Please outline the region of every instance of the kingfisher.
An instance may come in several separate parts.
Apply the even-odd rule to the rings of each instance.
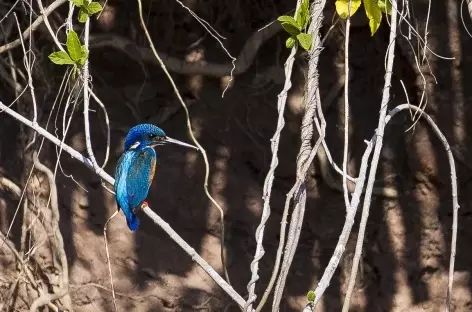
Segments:
[[[156,153],[153,147],[171,143],[199,150],[197,147],[168,137],[162,129],[152,124],[140,124],[130,129],[125,139],[124,146],[124,152],[118,161],[115,172],[115,185],[114,183],[115,196],[118,206],[123,212],[126,218],[127,224],[131,231],[135,231],[139,226],[139,220],[135,213],[135,209],[140,208],[148,194],[156,169],[158,162]]]

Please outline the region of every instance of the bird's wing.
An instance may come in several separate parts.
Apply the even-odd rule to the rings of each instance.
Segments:
[[[136,208],[146,199],[155,171],[157,161],[154,149],[150,147],[147,147],[143,149],[135,152],[132,162],[127,174],[126,185],[128,196],[128,200],[132,207]]]
[[[116,165],[115,170],[115,182],[114,186],[115,194],[117,191],[118,183],[120,178],[122,177],[123,171],[123,161],[125,157],[125,155],[122,155],[119,159]]]

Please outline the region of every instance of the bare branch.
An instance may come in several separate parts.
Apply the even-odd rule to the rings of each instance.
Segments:
[[[372,190],[375,182],[375,177],[380,156],[382,146],[385,127],[385,117],[387,113],[387,108],[390,98],[391,81],[395,54],[395,42],[397,34],[397,11],[392,9],[390,32],[390,37],[388,49],[387,65],[382,99],[381,103],[378,127],[376,133],[375,147],[373,157],[370,166],[371,166],[365,194],[361,222],[359,230],[354,258],[347,292],[343,306],[343,312],[348,312],[351,297],[354,287],[359,263],[361,255],[365,232],[371,201]],[[396,7],[396,0],[391,0],[392,6]]]
[[[284,87],[278,96],[277,108],[278,112],[278,116],[276,129],[271,141],[271,146],[272,156],[269,170],[265,178],[262,197],[264,202],[260,224],[258,226],[255,233],[256,247],[254,258],[250,265],[251,273],[251,278],[247,285],[248,295],[247,304],[244,309],[246,312],[252,311],[252,305],[255,301],[257,297],[255,292],[256,283],[259,279],[258,271],[260,258],[261,260],[265,253],[263,246],[263,240],[265,225],[270,216],[270,202],[273,182],[276,168],[278,165],[278,151],[280,136],[285,124],[284,115],[288,90],[292,87],[291,77],[293,65],[298,46],[296,44],[291,50],[291,52],[284,65],[285,79]],[[299,10],[302,0],[298,0],[295,13]],[[276,278],[273,275],[272,279]]]
[[[42,15],[35,20],[28,29],[23,32],[23,38],[24,40],[28,39],[32,31],[35,31],[43,21],[45,17],[46,17],[58,8],[58,7],[67,2],[67,0],[56,0],[44,10],[42,10]],[[9,43],[2,46],[0,46],[0,54],[1,54],[20,45],[22,43],[21,42],[20,38],[17,39]]]
[[[236,301],[241,308],[245,305],[245,301],[230,285],[226,283],[216,271],[202,258],[164,221],[153,211],[149,208],[143,209],[143,212],[150,218],[168,234],[187,254],[191,256],[194,261],[198,263],[207,274],[231,297]],[[68,145],[64,143],[58,138],[50,133],[46,130],[38,125],[34,125],[31,121],[16,112],[1,102],[0,103],[0,113],[5,112],[20,122],[35,130],[39,134],[47,139],[67,153],[73,158],[81,162],[93,171],[93,166],[92,165],[89,159]],[[115,180],[103,170],[102,170],[98,172],[94,172],[98,175],[105,181],[112,185],[114,184]]]
[[[191,138],[200,151],[204,159],[205,165],[205,171],[204,190],[207,197],[214,205],[220,213],[221,225],[221,259],[224,272],[226,279],[229,284],[229,276],[227,271],[225,258],[224,219],[224,210],[211,195],[208,189],[209,169],[209,165],[205,149],[200,144],[193,133],[188,109],[173,79],[156,50],[143,18],[142,11],[142,4],[141,0],[138,0],[139,18],[140,16],[141,25],[144,31],[151,49],[154,55],[168,79],[173,88],[174,92],[185,111],[188,131]]]
[[[52,240],[55,247],[55,251],[58,255],[60,260],[62,271],[62,280],[60,284],[60,289],[55,293],[48,293],[42,295],[34,301],[30,307],[30,312],[36,312],[38,308],[39,308],[54,300],[59,299],[68,294],[69,290],[69,275],[67,255],[65,254],[63,237],[60,231],[59,224],[60,217],[58,205],[57,187],[56,186],[54,173],[51,170],[41,163],[37,157],[36,151],[33,156],[35,168],[46,175],[49,183],[50,191],[49,200],[50,198],[50,205],[52,212],[52,216],[51,225],[54,232],[54,239]],[[72,311],[72,306],[70,302],[70,298],[67,298],[66,302],[68,302],[67,307],[68,311]]]

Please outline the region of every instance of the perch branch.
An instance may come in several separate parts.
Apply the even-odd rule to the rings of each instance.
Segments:
[[[192,257],[192,259],[200,265],[203,264],[202,269],[232,298],[236,301],[241,308],[245,306],[245,300],[228,284],[221,278],[215,270],[211,268],[207,262],[202,258],[166,223],[154,212],[149,208],[142,211],[159,226],[164,226],[163,229],[186,253]],[[0,100],[0,113],[4,112],[11,116],[20,122],[36,131],[39,134],[47,139],[67,153],[73,158],[81,162],[93,171],[93,167],[90,160],[74,149],[61,141],[61,140],[37,124],[33,124],[30,120],[22,116],[4,104]],[[112,185],[114,185],[115,180],[103,170],[97,173],[102,179]]]
[[[143,211],[171,237],[178,245],[182,247],[195,262],[225,291],[242,309],[246,303],[244,299],[238,294],[235,291],[209,264],[201,258],[195,250],[189,245],[179,236],[173,230],[169,225],[169,224],[152,211],[147,205],[142,207]]]
[[[223,209],[210,194],[208,189],[209,167],[208,159],[204,148],[200,144],[193,133],[188,109],[175,83],[165,65],[156,50],[151,37],[146,26],[142,13],[142,4],[141,0],[137,0],[138,4],[138,8],[141,24],[151,49],[154,55],[168,79],[179,101],[184,109],[186,115],[187,127],[190,136],[194,143],[199,149],[203,157],[205,165],[204,191],[207,197],[220,212],[221,226],[221,258],[223,270],[227,281],[230,283],[229,277],[226,266],[225,255],[225,246],[224,213]]]

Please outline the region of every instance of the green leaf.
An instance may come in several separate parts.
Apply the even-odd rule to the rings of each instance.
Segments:
[[[87,0],[70,0],[75,6],[80,7],[84,6],[84,5]]]
[[[81,49],[81,56],[77,63],[81,66],[83,66],[84,65],[86,60],[87,60],[88,54],[87,50],[84,44],[83,46],[82,44]]]
[[[372,37],[378,29],[381,23],[382,17],[382,12],[378,5],[377,0],[363,0],[365,11],[367,16],[369,20],[369,24],[371,32]]]
[[[292,36],[290,37],[286,40],[286,47],[290,49],[293,48],[296,42],[296,39]]]
[[[98,13],[103,9],[100,3],[96,2],[92,2],[88,4],[87,9],[88,14],[91,15]]]
[[[295,19],[298,25],[301,29],[305,29],[308,25],[309,19],[309,0],[303,0],[299,9],[296,14],[296,15]]]
[[[54,52],[52,53],[48,56],[51,61],[55,64],[60,65],[72,65],[75,63],[74,62],[67,53],[68,52],[62,51],[57,51],[59,52]]]
[[[77,35],[74,30],[70,30],[68,34],[67,35],[67,43],[66,41],[67,49],[71,59],[75,62],[76,62],[80,59],[82,55],[81,44]]]
[[[380,9],[382,12],[387,14],[391,14],[392,6],[390,0],[378,0],[378,5]]]
[[[285,16],[279,16],[277,20],[281,23],[282,27],[291,35],[295,35],[295,36],[300,33],[301,29],[301,28],[293,17],[283,15]]]
[[[313,36],[311,34],[303,33],[299,33],[296,37],[300,45],[304,50],[308,51],[311,49],[312,43],[313,39],[312,41]]]
[[[86,10],[86,9],[83,8],[85,7],[81,7],[80,11],[79,9],[78,17],[78,21],[81,23],[85,23],[87,20],[89,16]]]
[[[81,55],[82,57],[86,57],[88,56],[88,52],[86,47],[87,46],[83,45],[81,47]]]
[[[348,18],[349,6],[349,0],[337,0],[335,3],[336,10],[338,15],[343,19],[347,19]],[[351,5],[350,16],[353,16],[361,5],[361,0],[351,0]]]
[[[314,301],[316,297],[315,292],[312,290],[310,290],[307,294],[307,299],[310,303],[314,303]]]
[[[72,70],[72,79],[75,80],[77,75],[77,67],[75,64]]]

